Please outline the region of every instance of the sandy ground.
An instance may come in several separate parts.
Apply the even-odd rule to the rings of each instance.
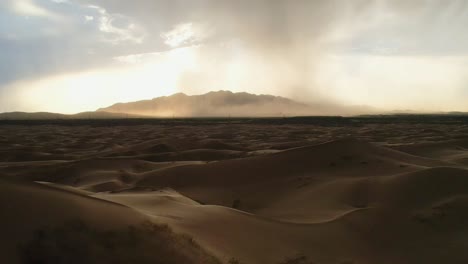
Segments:
[[[170,125],[143,125],[121,126],[0,125],[0,230],[0,255],[5,263],[219,263],[271,264],[374,263],[468,263],[468,125],[427,123],[332,125],[257,124],[253,123],[189,125],[181,123]]]

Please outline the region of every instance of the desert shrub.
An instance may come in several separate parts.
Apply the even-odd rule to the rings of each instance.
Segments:
[[[205,253],[191,237],[174,234],[169,227],[148,223],[137,227],[133,226],[117,230],[105,231],[95,229],[80,221],[73,221],[59,227],[45,228],[36,231],[32,239],[18,248],[22,264],[69,264],[94,263],[104,264],[108,263],[117,264],[137,263],[142,264],[150,263],[154,264],[219,263],[215,258]]]
[[[228,264],[241,264],[241,263],[238,259],[234,258],[231,258],[228,262]]]
[[[316,263],[309,260],[307,256],[299,254],[295,256],[287,258],[283,261],[278,264],[316,264]]]
[[[241,200],[239,199],[235,199],[237,200],[234,200],[232,204],[232,208],[237,209],[239,209],[241,204]]]

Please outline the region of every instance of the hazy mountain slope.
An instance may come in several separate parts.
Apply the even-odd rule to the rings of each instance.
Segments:
[[[171,96],[154,98],[155,99],[126,103],[119,103],[106,108],[102,108],[97,111],[134,114],[140,115],[164,117],[170,117],[174,116],[181,117],[226,117],[231,116],[235,117],[256,116],[311,115],[334,114],[329,110],[330,106],[322,105],[316,105],[312,106],[281,97],[268,95],[257,95],[246,93],[234,93],[227,91],[218,91],[200,95],[189,96],[182,93],[175,94]]]
[[[55,113],[43,112],[30,113],[26,112],[8,112],[4,113],[0,113],[0,120],[15,120],[36,119],[62,119],[67,117],[67,115]]]
[[[139,116],[125,114],[115,113],[111,113],[103,111],[95,112],[91,111],[89,112],[83,112],[69,115],[65,114],[54,113],[44,112],[35,112],[31,113],[27,112],[12,112],[0,113],[0,120],[40,120],[63,119],[113,119],[126,118],[137,117]]]

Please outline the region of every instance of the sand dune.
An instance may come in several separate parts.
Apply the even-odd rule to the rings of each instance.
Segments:
[[[468,140],[464,139],[460,139],[456,140],[452,140],[439,142],[428,142],[413,144],[407,144],[398,146],[395,148],[416,155],[439,159],[452,162],[458,164],[464,165],[468,165],[468,158],[466,150],[468,149]]]
[[[293,149],[274,154],[198,165],[182,166],[146,173],[136,185],[157,188],[171,187],[193,198],[205,203],[232,206],[237,202],[236,208],[257,213],[262,212],[269,216],[280,214],[280,219],[292,218],[286,213],[293,208],[285,205],[312,200],[314,194],[320,191],[325,184],[347,178],[381,176],[417,170],[430,166],[442,165],[442,162],[414,156],[353,139],[343,139],[312,146]],[[299,208],[292,210],[291,215],[296,215],[294,221],[300,221],[301,215],[314,211],[314,203],[308,202],[305,208]],[[272,212],[270,205],[284,204],[278,208],[278,212]],[[350,210],[347,206],[342,210]]]
[[[467,263],[468,256],[465,249],[468,241],[468,171],[463,158],[468,154],[466,140],[444,131],[444,140],[415,140],[419,134],[434,133],[440,137],[441,129],[408,126],[407,130],[391,126],[376,132],[373,127],[260,126],[246,124],[234,125],[236,132],[226,125],[170,128],[157,126],[101,128],[42,127],[35,130],[2,128],[0,153],[0,205],[4,213],[0,221],[3,234],[0,244],[4,263],[51,263],[55,257],[55,263],[219,263],[267,264],[352,263]],[[29,160],[41,153],[55,154],[63,152],[68,158]],[[10,154],[20,150],[30,154],[27,158]],[[20,144],[19,137],[31,139]],[[59,136],[48,137],[51,130]]]
[[[218,263],[215,259],[203,251],[189,239],[175,234],[165,226],[151,223],[145,216],[128,207],[61,188],[40,184],[20,182],[14,182],[1,180],[0,189],[0,208],[5,211],[1,218],[2,236],[9,239],[2,239],[0,243],[2,262],[7,263],[152,263],[160,261],[167,263]],[[110,248],[114,248],[111,257],[106,252]],[[154,255],[148,254],[148,250],[153,251]]]
[[[462,251],[467,240],[463,239],[454,241],[448,246],[444,241],[452,236],[466,235],[468,230],[464,224],[468,216],[465,211],[468,178],[466,178],[466,170],[440,169],[426,169],[420,172],[414,172],[385,177],[367,184],[368,190],[375,189],[374,195],[367,195],[368,206],[359,208],[355,207],[345,213],[336,213],[336,217],[320,223],[299,224],[280,221],[224,207],[209,205],[200,205],[172,191],[162,191],[146,193],[101,194],[97,197],[126,204],[156,218],[169,223],[176,228],[197,238],[202,244],[220,257],[235,256],[246,263],[276,263],[288,256],[293,257],[299,254],[309,256],[310,261],[321,263],[343,263],[347,261],[356,263],[443,263],[446,258],[446,251],[457,252],[457,256],[449,257],[455,263],[463,263],[467,256]],[[422,175],[436,178],[447,170],[462,181],[452,183],[458,185],[458,192],[448,186],[438,194],[417,187],[422,182],[408,182],[407,178],[418,178]],[[356,199],[355,187],[367,179],[355,178],[351,184],[339,183],[348,189],[337,194],[331,191],[337,191],[336,183],[331,185],[328,190],[316,195],[325,200],[332,200],[336,203],[350,203]],[[324,209],[333,210],[325,201],[319,201]],[[297,207],[303,205],[305,201],[301,203],[287,205]],[[428,201],[421,204],[417,201]],[[428,257],[426,250],[431,252]]]

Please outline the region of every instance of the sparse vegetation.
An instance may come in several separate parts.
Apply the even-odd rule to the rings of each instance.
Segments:
[[[307,256],[300,254],[297,255],[293,257],[287,258],[283,261],[278,264],[317,264],[317,263],[310,261]]]
[[[206,253],[189,237],[174,234],[168,226],[161,226],[150,223],[141,226],[109,231],[101,231],[93,228],[81,221],[72,221],[60,227],[50,228],[44,228],[36,231],[33,238],[19,248],[22,264],[75,264],[90,263],[103,264],[107,263],[118,264],[138,263],[143,264],[156,264],[213,263],[221,263]]]
[[[232,204],[232,208],[237,209],[239,209],[241,204],[241,200],[239,199],[235,199]]]
[[[201,205],[205,205],[207,204],[202,201],[198,199],[193,199],[193,200]]]
[[[241,263],[238,259],[234,258],[231,258],[228,262],[228,264],[241,264]]]

